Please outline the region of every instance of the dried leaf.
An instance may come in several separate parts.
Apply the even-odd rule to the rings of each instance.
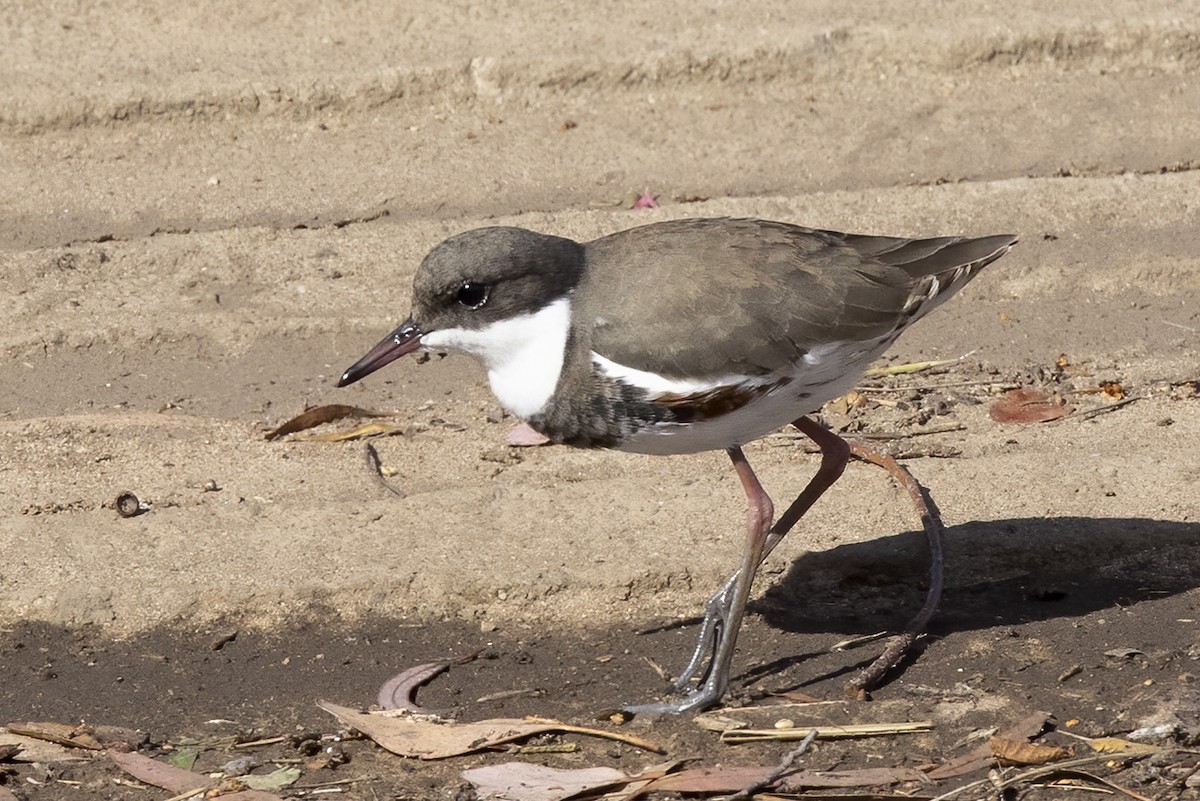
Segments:
[[[240,777],[240,781],[250,789],[262,791],[279,790],[291,786],[301,777],[301,770],[296,767],[282,767],[270,773],[257,775],[251,774]]]
[[[184,748],[172,752],[168,759],[169,763],[173,766],[182,770],[191,771],[198,757],[198,751],[193,748]]]
[[[1072,413],[1075,408],[1049,398],[1037,390],[1030,388],[1018,388],[1007,392],[990,406],[989,415],[994,422],[1020,424],[1046,422],[1064,417]]]
[[[574,726],[547,719],[494,719],[468,723],[440,722],[393,716],[386,713],[366,713],[322,701],[317,705],[336,717],[344,724],[361,732],[385,749],[395,754],[430,760],[451,757],[484,749],[533,735],[548,732],[572,732],[626,742],[643,749],[661,753],[661,747],[636,737],[607,731]]]
[[[776,770],[778,766],[717,766],[688,769],[666,776],[654,782],[647,788],[647,792],[705,793],[734,792],[767,780]],[[887,785],[909,781],[923,781],[924,775],[912,768],[871,768],[840,771],[815,771],[803,770],[788,774],[779,784],[778,789],[788,792],[798,792],[808,789],[824,789]]]
[[[1123,756],[1142,756],[1160,752],[1160,747],[1145,743],[1137,743],[1115,737],[1103,737],[1101,738],[1086,738],[1085,742],[1096,752]]]
[[[1107,381],[1101,383],[1100,387],[1103,394],[1115,400],[1121,400],[1127,395],[1121,383],[1116,381]]]
[[[956,777],[986,769],[993,764],[991,747],[985,743],[965,754],[950,760],[935,768],[927,774],[928,778],[937,781]],[[1009,740],[1029,739],[1039,735],[1053,718],[1049,713],[1037,712],[1021,720],[1016,724],[1001,732],[999,736]]]
[[[118,767],[143,782],[176,793],[204,789],[214,786],[214,782],[205,776],[185,770],[134,752],[125,752],[109,751],[108,755]]]
[[[18,752],[10,758],[15,762],[30,763],[34,762],[49,763],[82,761],[88,758],[86,751],[74,747],[70,748],[35,738],[8,732],[4,729],[0,729],[0,747],[6,747],[11,746],[19,748]]]
[[[89,750],[103,750],[103,746],[84,728],[76,726],[54,722],[21,722],[8,724],[5,728],[11,733],[46,741],[67,747],[79,748]]]
[[[597,797],[596,801],[632,801],[643,796],[650,785],[656,780],[668,774],[687,760],[671,760],[649,766],[630,778],[629,782],[621,788],[609,792]]]
[[[606,767],[574,769],[560,769],[524,762],[507,762],[497,765],[488,766],[462,771],[462,777],[473,785],[480,800],[503,799],[507,801],[561,801],[581,793],[628,782],[631,778],[622,771]]]
[[[310,408],[266,434],[265,439],[269,441],[283,436],[312,428],[319,425],[348,417],[385,417],[390,415],[370,411],[354,406],[338,404],[332,404]]]
[[[1031,765],[1038,765],[1060,760],[1072,755],[1068,749],[1060,747],[1033,743],[1023,739],[1019,740],[1010,739],[998,736],[994,736],[989,739],[989,745],[996,760],[1002,765],[1008,766]]]
[[[768,779],[776,770],[776,766],[708,766],[688,769],[665,776],[653,782],[646,788],[646,792],[709,793],[736,792],[748,786],[759,784]]]

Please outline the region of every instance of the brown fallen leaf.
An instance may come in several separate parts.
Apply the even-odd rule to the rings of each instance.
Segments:
[[[516,801],[560,801],[585,792],[628,783],[631,777],[619,770],[607,767],[561,769],[525,762],[508,762],[463,771],[460,776],[473,785],[480,800],[501,799]]]
[[[971,751],[947,761],[927,773],[928,778],[937,781],[953,778],[989,768],[994,764],[990,744],[984,743]],[[1036,712],[1026,717],[1007,729],[1000,732],[998,736],[1009,740],[1030,739],[1039,735],[1055,719],[1047,712]]]
[[[300,431],[348,417],[385,417],[389,415],[368,410],[353,406],[340,404],[331,404],[311,408],[292,418],[265,435],[265,439],[269,441]]]
[[[631,777],[626,785],[597,797],[596,801],[631,801],[643,797],[648,787],[656,780],[668,774],[686,761],[684,760],[671,760],[646,767],[639,773]]]
[[[144,783],[156,786],[176,794],[201,793],[218,787],[218,783],[206,776],[188,771],[134,752],[124,752],[109,750],[108,755],[118,767]],[[222,801],[283,801],[281,797],[272,793],[256,790],[236,790],[232,792],[221,792],[219,796]],[[222,784],[221,791],[226,788]]]
[[[995,422],[1009,424],[1021,424],[1046,422],[1064,417],[1072,413],[1075,408],[1047,397],[1036,389],[1028,388],[1019,388],[1008,391],[992,404],[989,410],[989,415]]]
[[[1065,748],[1029,742],[1024,739],[1010,739],[998,736],[994,736],[989,739],[989,745],[995,758],[1001,766],[1039,765],[1060,760],[1071,756],[1071,752]]]
[[[205,789],[215,786],[215,782],[205,776],[185,770],[135,752],[109,751],[108,755],[117,766],[142,782],[176,793]]]
[[[383,713],[366,713],[320,700],[318,706],[338,718],[343,724],[358,730],[385,749],[395,754],[429,760],[445,758],[481,750],[526,737],[547,732],[571,732],[626,742],[640,748],[658,753],[664,752],[660,746],[629,735],[571,725],[548,719],[493,719],[468,723],[438,722],[396,716]]]
[[[715,766],[688,769],[666,776],[653,782],[646,788],[647,792],[704,793],[734,792],[769,779],[777,766]],[[870,768],[844,771],[817,771],[801,770],[787,775],[776,789],[786,792],[798,792],[808,789],[829,789],[894,784],[908,781],[921,782],[925,776],[913,768]]]

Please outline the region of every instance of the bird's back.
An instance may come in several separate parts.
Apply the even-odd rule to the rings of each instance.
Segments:
[[[865,341],[890,336],[958,290],[984,266],[1000,256],[1015,242],[1015,237],[908,239],[844,234],[767,221],[740,219],[697,219],[659,223],[618,233],[586,244],[587,269],[577,318],[595,353],[620,364],[673,377],[774,373],[802,359],[805,353],[833,342]]]

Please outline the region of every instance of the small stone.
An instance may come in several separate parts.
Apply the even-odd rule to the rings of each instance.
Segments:
[[[792,719],[778,719],[774,724],[774,728],[779,729],[790,729],[795,728],[795,723]]]
[[[1139,728],[1127,734],[1126,739],[1135,742],[1146,742],[1162,740],[1174,736],[1178,730],[1178,726],[1173,723],[1164,723],[1162,724],[1152,725]]]

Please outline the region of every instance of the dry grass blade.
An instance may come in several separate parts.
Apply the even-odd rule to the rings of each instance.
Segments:
[[[796,741],[805,739],[811,732],[815,732],[816,739],[838,739],[893,735],[928,731],[933,728],[933,721],[916,721],[910,722],[855,724],[835,726],[799,727],[788,729],[742,729],[725,731],[721,735],[721,741],[732,744],[751,742],[778,741]]]
[[[1082,412],[1069,419],[1073,419],[1084,420],[1093,418],[1100,415],[1114,411],[1138,401],[1145,399],[1145,396],[1131,396],[1122,399],[1110,404]]]
[[[376,422],[365,424],[348,431],[325,434],[316,434],[296,439],[296,441],[315,442],[336,442],[351,441],[370,437],[390,435],[403,433],[406,427],[401,425]]]
[[[1056,771],[1046,778],[1058,777],[1065,778],[1073,778],[1093,783],[1125,795],[1138,801],[1154,801],[1156,800],[1138,793],[1097,775],[1077,770],[1067,769]]]
[[[972,354],[968,353],[956,359],[917,362],[870,369],[865,372],[864,377],[877,377],[908,374],[920,372],[942,366],[959,363]]]

